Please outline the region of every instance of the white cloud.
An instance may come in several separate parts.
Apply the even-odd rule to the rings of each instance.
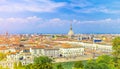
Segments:
[[[59,18],[52,18],[54,19],[44,20],[44,23],[39,24],[39,27],[43,27],[41,28],[46,27],[60,27],[70,24],[70,20],[63,20]]]
[[[44,29],[42,30],[46,29],[53,28],[57,29],[55,28],[61,28],[59,27],[63,28],[68,27],[70,24],[71,23],[76,26],[87,25],[92,25],[90,26],[95,25],[107,26],[112,27],[110,26],[115,27],[116,27],[120,26],[120,18],[116,19],[106,18],[107,19],[97,20],[87,20],[89,21],[85,20],[87,21],[79,20],[75,20],[77,19],[71,20],[66,20],[58,18],[48,19],[50,20],[39,18],[41,17],[34,16],[30,16],[32,17],[18,18],[12,18],[14,17],[8,18],[0,18],[0,24],[1,28],[0,26],[0,31],[5,31],[3,32],[8,31],[12,31],[12,32],[16,31],[14,32],[18,31],[16,32],[23,31],[33,31],[41,29],[40,30]]]
[[[44,29],[47,28],[45,29],[49,28],[53,28],[57,27],[55,28],[62,27],[63,27],[70,24],[70,21],[68,20],[63,20],[59,18],[55,18],[47,20],[48,19],[43,19],[39,17],[35,16],[31,16],[33,17],[18,18],[12,18],[14,17],[8,18],[0,18],[0,24],[1,28],[0,26],[0,31],[4,32],[7,31],[12,31],[10,32],[18,31],[16,32],[23,31],[30,31],[30,30],[32,31],[35,30],[33,31],[38,30]]]
[[[34,29],[32,28],[36,27],[37,23],[40,23],[38,22],[42,21],[42,19],[35,16],[31,16],[33,17],[19,18],[12,18],[14,17],[8,18],[0,18],[0,24],[1,28],[0,26],[0,31],[5,31],[3,32],[8,31],[14,31],[12,32],[17,31],[15,32],[19,31],[23,31],[22,30],[24,31],[26,28],[26,30],[29,29]]]
[[[17,24],[18,23],[34,23],[39,21],[43,19],[41,18],[39,18],[35,16],[31,16],[33,17],[20,18],[12,18],[14,17],[8,18],[0,18],[0,24],[4,24],[13,23]]]
[[[93,24],[102,24],[106,23],[104,24],[108,23],[106,24],[113,23],[119,23],[120,25],[120,18],[116,19],[106,18],[107,19],[97,20],[84,20],[86,21],[82,20],[75,20],[77,19],[71,20],[66,20],[58,18],[48,19],[43,19],[39,17],[35,16],[30,16],[32,17],[18,18],[12,18],[14,17],[8,18],[0,18],[0,23],[1,27],[3,24],[7,25],[8,24],[12,24],[10,25],[14,24],[18,25],[16,24],[27,24],[25,25],[29,24],[42,25],[44,24],[46,26],[51,26],[49,25],[58,26],[63,26],[63,25],[72,23],[77,24],[90,24],[88,23]]]
[[[89,21],[85,20],[87,21],[82,21],[78,20],[77,19],[76,24],[104,24],[102,25],[107,24],[112,24],[110,25],[115,24],[120,24],[120,18],[116,19],[106,18],[107,19],[97,20],[87,20]]]
[[[58,18],[53,18],[55,19],[51,19],[50,22],[60,22],[62,20]]]
[[[15,1],[13,2],[9,0],[1,0],[3,1],[0,1],[4,3],[0,4],[0,12],[22,12],[26,11],[35,12],[52,12],[56,10],[56,9],[65,5],[64,3],[58,3],[48,0],[22,0],[19,2],[20,1]]]

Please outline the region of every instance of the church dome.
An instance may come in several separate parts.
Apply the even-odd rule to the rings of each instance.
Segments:
[[[69,37],[70,36],[74,35],[74,33],[71,29],[68,33]]]

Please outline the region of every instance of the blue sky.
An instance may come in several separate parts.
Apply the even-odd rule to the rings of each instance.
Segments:
[[[73,25],[73,29],[75,33],[120,33],[120,5],[120,0],[0,0],[0,33],[3,33],[7,31],[10,33],[61,33],[66,33],[70,30],[69,29],[71,22]]]

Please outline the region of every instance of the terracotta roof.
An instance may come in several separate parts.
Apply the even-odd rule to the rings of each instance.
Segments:
[[[5,50],[9,49],[5,46],[1,46],[3,47],[0,47],[0,50]]]
[[[30,48],[37,49],[42,49],[46,47],[44,46],[33,46]]]
[[[61,47],[64,48],[69,48],[73,47],[69,44],[63,43],[65,44],[61,44]]]
[[[14,54],[14,55],[18,52],[11,52],[6,54],[9,55]]]

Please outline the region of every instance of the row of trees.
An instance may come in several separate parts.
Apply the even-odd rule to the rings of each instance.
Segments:
[[[24,67],[27,69],[53,69],[52,60],[52,59],[46,56],[41,56],[39,57],[35,57],[34,59],[34,63],[32,64],[30,64]]]
[[[54,64],[51,62],[54,61],[50,58],[46,56],[42,56],[38,57],[35,57],[34,59],[34,63],[32,64],[27,65],[26,64],[25,69],[54,69]],[[62,65],[63,64],[57,64],[56,68],[59,69],[64,69]]]
[[[84,63],[81,61],[76,62],[74,65],[74,69],[116,69],[114,65],[113,59],[109,56],[107,55],[103,55],[99,57],[95,60],[93,58],[92,60],[88,60],[88,61]]]
[[[101,56],[96,59],[92,59],[85,62],[86,61],[78,61],[74,63],[73,69],[118,69],[115,65],[115,64],[114,60],[112,56],[104,55]],[[57,64],[57,65],[54,63],[52,63],[52,59],[45,56],[39,56],[41,57],[37,57],[34,59],[34,63],[32,64],[26,65],[26,66],[22,66],[19,62],[18,67],[16,63],[16,66],[14,66],[14,69],[22,69],[22,67],[24,67],[24,69],[63,69],[65,68],[61,65],[63,64]],[[57,68],[54,68],[55,67]]]

